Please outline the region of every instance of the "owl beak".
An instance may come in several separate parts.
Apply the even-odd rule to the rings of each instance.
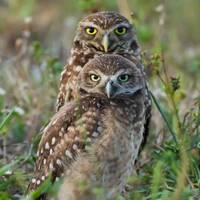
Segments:
[[[103,47],[105,52],[107,53],[108,51],[109,43],[109,39],[108,34],[106,34],[103,36],[102,45]]]
[[[106,87],[106,92],[107,96],[109,99],[115,96],[116,90],[117,92],[117,87],[115,86],[113,81],[111,80],[107,82]]]

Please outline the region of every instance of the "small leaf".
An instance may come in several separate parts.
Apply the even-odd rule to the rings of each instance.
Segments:
[[[180,77],[171,77],[171,83],[173,91],[175,91],[179,89],[180,87]]]
[[[20,115],[24,115],[24,113],[25,113],[23,109],[19,107],[14,107],[14,111],[15,113]]]

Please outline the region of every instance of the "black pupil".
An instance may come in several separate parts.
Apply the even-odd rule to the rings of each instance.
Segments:
[[[118,27],[118,32],[122,33],[124,31],[124,27]]]
[[[93,78],[94,80],[98,80],[99,77],[97,75],[93,75]]]
[[[121,80],[126,80],[128,77],[128,75],[121,75],[120,79],[121,77]]]
[[[92,33],[93,33],[95,29],[93,27],[89,27],[89,32]]]

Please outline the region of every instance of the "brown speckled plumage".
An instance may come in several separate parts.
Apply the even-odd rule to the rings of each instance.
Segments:
[[[96,199],[89,191],[81,193],[77,186],[77,181],[87,181],[93,185],[105,188],[105,198],[114,196],[118,192],[122,191],[126,182],[127,177],[131,174],[143,140],[144,140],[144,132],[146,120],[146,106],[145,104],[146,88],[144,76],[139,68],[140,62],[136,60],[131,62],[121,56],[113,55],[101,55],[89,61],[80,72],[76,86],[76,99],[61,107],[52,119],[47,127],[43,131],[43,135],[38,148],[38,156],[34,176],[29,186],[29,190],[33,190],[39,186],[51,172],[53,182],[59,177],[65,174],[65,179],[57,198],[68,200],[76,200],[80,199],[80,194],[82,199]],[[119,76],[128,74],[129,78],[126,83],[119,82]],[[101,78],[98,82],[91,81],[91,74],[96,74]]]

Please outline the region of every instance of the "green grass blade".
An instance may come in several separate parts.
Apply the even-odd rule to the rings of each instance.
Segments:
[[[174,131],[173,131],[171,126],[170,125],[170,124],[167,119],[160,105],[151,91],[150,90],[150,94],[152,98],[152,99],[161,115],[167,126],[169,130],[169,131],[171,134],[176,144],[178,145],[178,142],[175,134]]]

